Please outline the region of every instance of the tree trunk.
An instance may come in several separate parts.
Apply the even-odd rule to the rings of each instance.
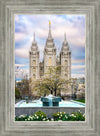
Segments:
[[[56,89],[55,91],[55,97],[56,95]]]
[[[53,91],[51,89],[51,93],[53,96]]]

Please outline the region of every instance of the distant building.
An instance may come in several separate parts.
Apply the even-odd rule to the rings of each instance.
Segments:
[[[85,78],[83,77],[79,77],[81,78],[73,78],[72,81],[73,82],[72,87],[72,94],[73,98],[81,99],[85,99]]]
[[[29,97],[30,96],[29,85],[29,80],[28,79],[24,79],[21,81],[15,81],[15,86],[20,92],[20,97],[23,99],[25,99],[25,97]]]
[[[49,67],[51,67],[61,65],[61,71],[60,73],[62,78],[66,79],[70,79],[71,77],[71,53],[68,43],[66,39],[66,33],[64,36],[64,41],[63,41],[61,50],[58,54],[57,56],[57,50],[55,46],[55,44],[52,37],[51,30],[51,24],[49,21],[49,29],[48,38],[47,38],[44,50],[44,57],[42,62],[39,61],[40,57],[39,58],[39,53],[38,46],[35,40],[35,34],[34,37],[32,44],[32,45],[29,52],[29,78],[34,81],[35,80],[36,80],[44,76],[45,76],[46,73]]]
[[[78,78],[77,81],[77,83],[81,84],[85,84],[85,78],[83,76],[82,78]]]

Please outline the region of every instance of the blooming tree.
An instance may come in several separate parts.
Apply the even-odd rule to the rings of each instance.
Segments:
[[[40,79],[35,81],[34,84],[33,88],[32,89],[33,91],[37,91],[39,95],[43,95],[54,94],[55,96],[57,95],[61,95],[61,91],[64,91],[67,87],[68,89],[68,84],[72,83],[71,82],[71,80],[67,80],[63,78],[62,79],[60,74],[61,68],[61,66],[56,66],[58,67],[49,67],[47,72],[44,77],[43,77]]]

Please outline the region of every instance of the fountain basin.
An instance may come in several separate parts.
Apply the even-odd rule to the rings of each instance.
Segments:
[[[59,102],[61,101],[61,97],[58,97],[51,95],[45,97],[41,97],[41,100],[43,104],[43,106],[50,106],[48,107],[55,106],[59,106]]]

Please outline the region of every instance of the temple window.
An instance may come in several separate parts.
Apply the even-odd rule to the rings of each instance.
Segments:
[[[33,75],[34,79],[36,75],[34,73]]]
[[[65,65],[67,65],[68,64],[66,59],[65,61]]]
[[[33,66],[37,65],[36,64],[36,61],[34,59],[33,61]]]
[[[65,72],[68,72],[68,70],[69,69],[65,68]]]
[[[49,57],[49,66],[51,66],[51,57]]]
[[[34,66],[33,69],[33,73],[36,72],[36,68]]]

